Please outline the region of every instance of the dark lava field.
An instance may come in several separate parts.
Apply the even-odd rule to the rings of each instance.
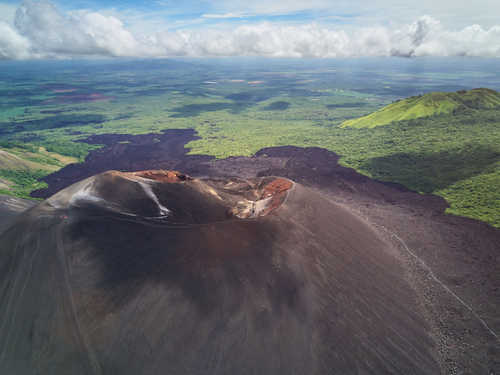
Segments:
[[[50,186],[32,195],[49,199],[16,217],[0,237],[0,374],[413,374],[500,374],[500,230],[481,222],[445,214],[446,202],[440,197],[415,193],[401,186],[373,180],[338,164],[338,155],[320,148],[276,147],[261,150],[252,157],[235,157],[219,160],[206,156],[188,155],[184,145],[197,136],[190,130],[168,130],[159,135],[95,135],[84,142],[106,145],[90,153],[83,164],[70,165],[44,179]],[[159,169],[183,172],[165,172],[121,173]]]

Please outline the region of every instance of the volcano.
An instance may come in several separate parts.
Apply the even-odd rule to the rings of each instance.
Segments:
[[[154,170],[137,172],[105,172],[72,185],[17,217],[16,222],[0,236],[0,374],[135,374],[435,374],[440,372],[434,343],[424,315],[402,264],[388,243],[367,223],[320,192],[285,178],[275,177],[196,179],[175,171]]]

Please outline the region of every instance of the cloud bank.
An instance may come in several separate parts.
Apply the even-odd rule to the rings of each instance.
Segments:
[[[434,18],[425,15],[409,25],[397,28],[379,27],[358,27],[347,31],[313,23],[301,25],[287,25],[272,23],[249,24],[236,27],[212,28],[198,30],[158,31],[145,35],[133,34],[118,17],[87,11],[78,11],[63,13],[50,2],[27,0],[17,10],[13,25],[0,20],[0,59],[74,58],[98,56],[121,57],[228,56],[305,57],[326,58],[371,56],[469,56],[500,57],[500,25],[485,29],[478,25],[472,25],[459,30],[447,30]]]

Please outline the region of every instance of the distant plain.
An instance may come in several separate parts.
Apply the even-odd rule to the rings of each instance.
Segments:
[[[327,60],[240,59],[81,61],[0,62],[0,193],[27,198],[33,191],[47,186],[40,179],[69,164],[84,161],[88,152],[100,146],[84,142],[89,136],[107,134],[138,134],[159,133],[166,129],[194,129],[200,138],[187,144],[191,154],[209,155],[218,158],[252,155],[263,148],[276,146],[323,147],[340,155],[342,164],[376,179],[399,183],[415,191],[440,195],[451,205],[447,212],[482,220],[500,228],[500,116],[500,107],[472,112],[436,115],[420,119],[405,120],[371,128],[357,128],[342,126],[345,121],[367,115],[397,100],[431,92],[449,92],[484,87],[499,91],[500,87],[500,66],[496,59],[447,58]]]

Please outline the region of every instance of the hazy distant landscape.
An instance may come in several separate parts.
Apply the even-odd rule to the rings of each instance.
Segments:
[[[101,147],[85,141],[89,136],[107,134],[138,134],[159,133],[166,129],[194,129],[200,138],[187,144],[190,153],[225,158],[232,156],[249,156],[265,147],[291,145],[303,147],[317,146],[333,151],[341,156],[341,163],[376,179],[400,183],[414,191],[442,195],[451,206],[448,212],[482,220],[500,227],[500,113],[500,107],[475,94],[468,106],[446,94],[432,98],[437,104],[428,106],[420,113],[419,102],[403,102],[373,119],[356,120],[396,101],[432,92],[453,92],[481,87],[500,90],[500,67],[495,59],[427,58],[408,59],[370,58],[338,60],[308,60],[236,58],[230,59],[125,60],[0,62],[0,193],[28,198],[33,191],[47,187],[41,179],[71,163],[83,162],[89,151]],[[410,118],[399,116],[411,107]]]

